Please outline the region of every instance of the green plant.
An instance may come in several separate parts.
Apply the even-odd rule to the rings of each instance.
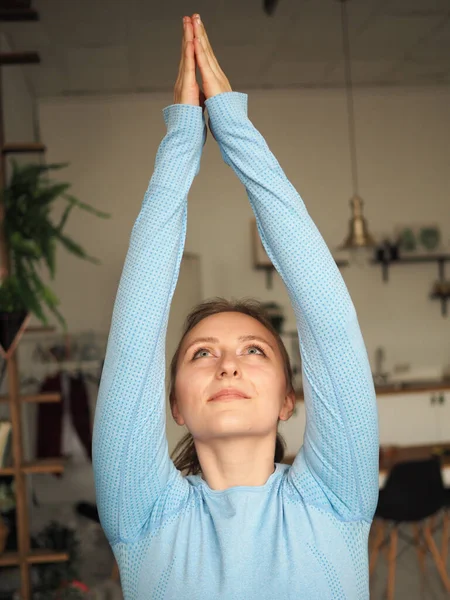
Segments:
[[[39,532],[35,538],[32,538],[32,548],[38,549],[54,550],[56,552],[67,552],[70,560],[59,563],[53,563],[37,565],[34,568],[36,572],[38,581],[33,594],[34,600],[43,600],[49,598],[68,597],[77,595],[77,592],[69,587],[63,592],[63,588],[69,583],[79,578],[80,562],[81,558],[79,552],[80,543],[75,530],[56,521],[52,520],[44,529]]]
[[[26,306],[22,299],[18,282],[16,276],[9,276],[4,279],[0,287],[0,310],[7,312],[13,312],[21,310],[26,310]]]
[[[23,166],[12,160],[12,173],[10,181],[2,193],[5,211],[4,224],[6,241],[11,253],[11,273],[3,281],[0,290],[0,311],[11,312],[24,309],[33,314],[45,324],[49,324],[41,305],[46,305],[67,331],[67,323],[57,308],[59,300],[51,289],[41,281],[39,269],[46,265],[52,281],[55,277],[56,249],[58,242],[70,252],[78,257],[100,265],[100,260],[88,255],[81,246],[63,232],[71,211],[76,207],[99,217],[108,218],[110,214],[99,211],[67,193],[71,186],[67,183],[54,183],[46,177],[50,171],[66,167],[67,163],[43,165],[33,164]],[[54,223],[51,218],[51,210],[56,199],[68,202],[58,223]]]
[[[11,482],[7,481],[7,478],[0,477],[0,515],[7,512],[11,510],[16,507],[15,493],[15,489],[14,480]]]

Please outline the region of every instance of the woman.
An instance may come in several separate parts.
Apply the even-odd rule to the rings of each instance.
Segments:
[[[93,447],[96,489],[101,522],[120,568],[125,599],[273,600],[280,598],[316,600],[368,599],[368,535],[378,496],[378,439],[376,401],[370,367],[355,310],[336,264],[301,200],[263,139],[246,116],[247,95],[233,92],[213,53],[202,23],[195,16],[184,19],[184,43],[173,105],[163,110],[168,131],[158,150],[154,172],[134,226],[115,304],[95,419]],[[256,218],[263,245],[287,287],[296,317],[301,348],[307,421],[304,442],[292,466],[278,463],[282,454],[276,424],[291,417],[295,403],[288,358],[282,342],[254,303],[207,302],[193,311],[172,364],[171,409],[176,422],[189,428],[192,445],[182,458],[191,474],[183,475],[169,457],[165,428],[165,339],[170,306],[177,280],[186,234],[187,194],[198,170],[206,132],[201,95],[195,76],[196,62],[200,70],[211,129],[224,159],[244,184]]]

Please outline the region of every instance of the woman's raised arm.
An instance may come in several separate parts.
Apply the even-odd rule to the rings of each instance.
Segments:
[[[195,74],[195,63],[190,20],[185,30],[180,71],[175,88],[174,103],[163,111],[167,132],[158,149],[154,172],[144,197],[141,209],[133,227],[128,250],[115,301],[95,416],[93,439],[93,462],[98,508],[101,522],[110,543],[136,539],[147,521],[156,500],[179,473],[169,457],[165,425],[165,344],[169,312],[178,277],[185,241],[187,218],[187,196],[193,180],[199,170],[206,129]]]
[[[300,342],[307,421],[304,443],[290,471],[290,480],[305,500],[338,514],[342,519],[371,521],[376,507],[378,492],[378,425],[376,399],[370,366],[355,309],[343,279],[323,238],[309,215],[301,197],[289,181],[262,136],[247,117],[247,95],[226,91],[222,84],[222,75],[203,26],[196,22],[194,29],[196,54],[202,77],[211,129],[226,163],[231,166],[245,187],[257,221],[258,231],[267,254],[284,281],[295,313]]]

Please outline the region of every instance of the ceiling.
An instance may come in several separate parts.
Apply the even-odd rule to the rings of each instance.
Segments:
[[[33,0],[32,5],[41,14],[38,22],[0,23],[0,29],[12,49],[39,51],[42,64],[22,67],[32,90],[37,97],[161,91],[172,90],[178,70],[183,15],[197,12],[201,14],[217,57],[233,88],[241,91],[262,88],[336,87],[344,84],[341,14],[341,3],[337,0],[281,0],[271,17],[263,11],[263,0],[167,0],[157,3],[151,0]],[[347,5],[349,20],[352,74],[355,85],[408,86],[450,85],[450,0],[348,0]]]

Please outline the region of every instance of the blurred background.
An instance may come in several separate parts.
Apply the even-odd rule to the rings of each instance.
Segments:
[[[380,489],[384,489],[396,465],[438,458],[444,487],[450,485],[450,324],[447,304],[450,292],[450,0],[167,0],[161,4],[145,0],[6,0],[0,3],[1,125],[3,207],[2,212],[0,313],[8,316],[3,348],[0,414],[0,598],[48,598],[63,580],[80,581],[63,593],[98,598],[121,598],[120,582],[111,551],[97,519],[90,452],[92,422],[112,311],[132,228],[153,170],[157,150],[166,130],[161,110],[173,103],[173,88],[178,73],[183,16],[200,12],[217,57],[234,90],[248,94],[249,118],[263,135],[292,184],[297,189],[338,264],[357,311],[374,376],[380,419]],[[296,323],[284,282],[273,269],[255,232],[252,211],[245,191],[209,134],[189,197],[187,238],[167,334],[167,363],[178,345],[183,319],[196,303],[213,296],[258,298],[266,304],[288,349],[295,370],[299,401],[294,416],[279,429],[287,442],[286,461],[291,463],[302,443],[305,419]],[[399,528],[393,525],[407,517],[379,512],[371,541],[371,598],[448,598],[448,514],[443,494],[437,489],[435,506]],[[18,188],[10,182],[24,184],[29,206],[37,206],[35,180],[49,176],[56,182],[70,184],[70,188],[49,188],[51,214],[39,211],[17,226]],[[45,259],[23,243],[38,220],[65,225],[41,240]],[[54,279],[44,267],[39,282],[27,287],[25,274],[13,268],[30,251],[38,266],[54,263]],[[175,424],[168,409],[167,430],[170,452],[186,431]],[[412,469],[407,489],[411,504],[423,483]],[[426,527],[434,539],[435,552],[427,542]],[[16,239],[7,224],[16,222]],[[53,171],[48,165],[67,164]]]

